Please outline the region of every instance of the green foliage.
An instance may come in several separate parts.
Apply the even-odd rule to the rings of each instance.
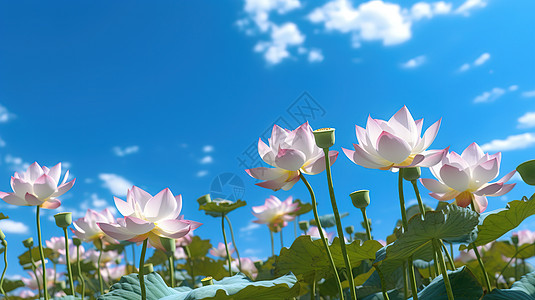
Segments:
[[[491,246],[498,252],[509,258],[515,257],[521,259],[526,259],[535,256],[535,244],[524,244],[518,247],[518,249],[513,245],[508,242],[499,241],[501,242],[496,242]]]
[[[9,219],[9,216],[7,216],[2,213],[0,213],[0,220]]]
[[[514,283],[511,289],[495,289],[484,297],[483,300],[509,300],[513,299],[518,300],[535,300],[535,271],[522,277],[521,280]]]
[[[329,215],[324,215],[319,217],[320,222],[322,227],[324,228],[328,228],[336,226],[336,220],[334,214],[327,214]],[[308,222],[313,226],[317,226],[315,219],[312,219]],[[346,212],[340,214],[340,218],[343,218],[349,215],[350,214]]]
[[[224,214],[227,214],[232,211],[240,207],[246,206],[246,202],[242,200],[238,200],[235,202],[214,199],[214,201],[205,204],[200,206],[198,210],[204,210],[206,214],[215,217],[220,217]]]
[[[299,199],[297,199],[292,202],[294,203],[298,203],[298,210],[292,213],[290,213],[290,215],[299,216],[307,213],[311,211],[313,208],[312,204],[308,203],[304,203]]]
[[[151,257],[145,261],[145,264],[151,263],[152,264],[155,266],[159,265],[163,265],[167,263],[168,261],[168,256],[162,251],[158,249],[156,249]]]
[[[454,271],[448,271],[448,276],[450,280],[455,300],[469,300],[478,299],[484,294],[481,286],[467,267],[461,267]],[[434,279],[431,283],[418,293],[418,298],[422,300],[446,300],[448,299],[442,274]]]
[[[227,264],[226,260],[215,260],[211,258],[205,257],[200,258],[195,258],[191,259],[192,268],[190,263],[180,264],[178,266],[179,269],[183,269],[187,271],[189,275],[193,274],[196,276],[211,276],[215,279],[221,279],[226,276],[228,276],[228,269],[224,268]]]
[[[189,249],[191,258],[198,258],[205,257],[208,253],[212,246],[209,239],[205,240],[203,240],[198,236],[194,236],[192,239],[191,243],[187,246]]]
[[[31,267],[30,252],[30,250],[29,250],[18,256],[19,262],[19,264],[27,269]],[[31,249],[32,253],[32,257],[34,261],[34,262],[40,260],[41,258],[40,254],[39,249],[38,247],[34,247]],[[43,252],[46,259],[51,259],[53,255],[54,254],[52,249],[47,248],[43,248]]]
[[[6,293],[16,289],[24,286],[24,283],[20,280],[11,280],[6,278],[4,279],[3,288]]]

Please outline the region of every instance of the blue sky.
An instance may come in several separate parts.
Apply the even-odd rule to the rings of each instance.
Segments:
[[[401,4],[378,1],[235,0],[231,1],[47,1],[13,1],[0,3],[0,191],[10,191],[9,180],[12,173],[35,161],[48,166],[64,161],[78,182],[63,198],[63,206],[44,215],[44,238],[62,234],[50,219],[55,212],[72,211],[80,218],[85,209],[113,206],[113,195],[122,197],[133,183],[154,194],[167,187],[184,198],[183,213],[186,218],[205,223],[195,233],[216,243],[222,241],[218,221],[199,212],[196,198],[211,191],[211,184],[222,173],[233,173],[244,182],[244,198],[249,205],[231,214],[242,255],[262,258],[270,255],[268,228],[251,225],[250,206],[259,205],[273,192],[257,187],[236,158],[245,159],[245,153],[275,122],[295,128],[304,121],[298,109],[306,113],[305,100],[313,98],[319,110],[307,116],[313,128],[336,127],[336,151],[355,143],[354,125],[364,126],[368,115],[385,120],[406,104],[415,118],[425,118],[424,129],[442,117],[442,125],[432,149],[445,148],[460,152],[474,141],[490,152],[504,151],[500,177],[534,155],[535,136],[535,78],[533,1],[470,0],[437,2],[405,1]],[[340,210],[350,212],[343,225],[360,226],[360,213],[352,207],[347,194],[358,189],[371,189],[372,203],[368,210],[376,238],[385,239],[399,217],[395,174],[356,166],[341,153],[332,170]],[[10,244],[11,264],[8,273],[12,275],[22,272],[16,266],[16,256],[23,251],[21,240],[36,235],[32,208],[2,205],[0,209],[12,219],[0,222]],[[318,194],[320,214],[331,213],[324,172],[309,179]],[[503,198],[489,198],[489,210],[503,207],[508,201],[533,192],[521,183]],[[290,191],[273,193],[284,201],[289,195],[309,201],[307,191],[300,182]],[[288,247],[293,239],[293,228],[285,230],[285,242]],[[533,218],[520,225],[523,229],[535,225]],[[416,199],[407,185],[407,202]],[[425,202],[435,207],[436,201],[425,194]]]

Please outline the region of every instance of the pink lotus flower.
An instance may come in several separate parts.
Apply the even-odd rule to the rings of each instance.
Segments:
[[[269,146],[259,139],[258,146],[258,152],[263,160],[274,168],[261,167],[245,170],[249,175],[255,178],[264,181],[256,185],[276,191],[280,189],[287,190],[291,189],[295,183],[299,181],[299,175],[302,173],[312,175],[318,174],[325,170],[325,159],[323,150],[316,146],[312,129],[307,122],[296,129],[292,131],[282,128],[276,125],[273,128],[271,137],[269,139]],[[336,159],[339,152],[336,151],[329,151],[329,158],[332,166]]]
[[[193,236],[193,231],[190,231],[189,233],[182,237],[175,240],[176,247],[179,248],[184,247],[182,246],[187,246],[192,242]]]
[[[440,120],[429,127],[421,138],[423,119],[415,121],[406,106],[405,106],[387,121],[376,119],[369,117],[365,129],[356,125],[356,134],[359,144],[353,144],[355,151],[343,148],[343,150],[347,157],[355,163],[364,167],[374,169],[389,170],[393,168],[424,167],[429,167],[438,163],[448,150],[427,150],[436,137],[440,124]]]
[[[71,228],[72,232],[80,239],[86,242],[94,242],[101,239],[105,242],[110,243],[118,243],[116,240],[109,236],[104,233],[96,223],[102,222],[111,223],[115,223],[115,218],[109,209],[106,208],[99,213],[91,209],[88,209],[85,216],[73,222],[74,229]]]
[[[472,143],[459,155],[453,151],[447,154],[439,164],[430,168],[431,172],[439,180],[431,179],[420,179],[421,183],[428,189],[432,191],[431,196],[441,201],[447,201],[455,198],[455,204],[462,207],[468,207],[473,199],[474,205],[476,210],[481,213],[485,210],[488,204],[486,196],[500,196],[505,194],[513,188],[516,184],[504,184],[515,174],[514,170],[496,182],[488,183],[497,177],[500,168],[501,152],[491,155],[485,154],[482,150],[476,143]]]
[[[29,271],[28,272],[30,278],[21,278],[21,280],[27,288],[33,289],[34,290],[38,290],[38,286],[37,282],[39,282],[39,286],[43,287],[42,286],[43,275],[41,266],[39,267],[35,270],[37,274],[37,280],[33,272]],[[53,269],[46,269],[47,287],[51,288],[54,284],[54,281],[55,273]]]
[[[108,264],[105,269],[101,271],[102,277],[105,282],[111,282],[119,279],[124,275],[126,274],[126,265],[117,265],[112,267],[111,264]]]
[[[321,239],[321,238],[318,227],[314,226],[310,226],[310,227],[306,233],[306,235],[308,235],[312,237],[313,238]],[[334,232],[325,233],[327,232],[322,228],[323,233],[329,242],[333,242],[332,241],[334,237]]]
[[[265,204],[261,206],[256,206],[252,207],[253,215],[259,219],[252,222],[262,224],[267,224],[271,231],[275,232],[279,232],[283,227],[287,226],[288,222],[294,220],[295,216],[291,214],[299,209],[299,202],[293,202],[293,197],[289,197],[282,203],[277,197],[272,195],[265,200]]]
[[[258,270],[255,265],[253,261],[251,259],[244,257],[246,258],[240,258],[241,264],[241,271],[254,280],[257,276],[258,274]],[[239,268],[239,263],[238,259],[234,259],[231,263],[231,267],[232,271],[236,273],[240,271]]]
[[[36,161],[33,164],[29,166],[26,172],[19,173],[15,172],[13,177],[11,177],[11,186],[14,192],[10,193],[0,192],[0,198],[10,204],[21,206],[39,206],[48,209],[53,209],[57,208],[61,205],[61,201],[57,198],[71,189],[76,179],[66,182],[69,175],[69,171],[66,172],[64,177],[60,184],[61,170],[61,162],[50,169],[44,166],[42,168]]]
[[[226,250],[225,245],[224,243],[219,242],[217,248],[211,248],[209,251],[210,254],[216,257],[227,258]],[[228,243],[229,251],[229,253],[232,257],[232,255],[234,252],[234,251],[231,247],[232,243]]]
[[[126,217],[117,219],[117,223],[113,222],[98,222],[97,225],[108,235],[118,240],[127,240],[133,242],[141,242],[148,238],[151,245],[156,248],[164,250],[159,237],[166,237],[174,239],[180,238],[184,236],[201,225],[200,223],[183,219],[180,215],[182,204],[182,200],[181,195],[174,197],[170,189],[166,188],[153,197],[145,191],[133,185],[132,189],[128,190],[126,202],[116,197],[114,198],[117,209]]]
[[[175,259],[179,260],[182,259],[187,259],[187,256],[184,250],[185,249],[181,247],[177,247],[175,250],[174,255]]]
[[[66,260],[65,257],[66,253],[65,248],[65,237],[53,237],[49,240],[45,241],[47,248],[51,249],[55,253],[56,257],[59,257],[58,264],[66,264]],[[74,244],[70,238],[69,240],[69,256],[71,263],[76,262],[77,256],[77,248]],[[80,246],[80,255],[82,255],[86,252],[83,246]]]
[[[122,260],[123,256],[118,253],[118,251],[113,250],[111,251],[103,251],[102,253],[101,262],[100,260],[101,266],[102,266],[108,263],[114,262],[118,262]],[[85,260],[89,261],[93,263],[93,265],[97,266],[98,262],[98,258],[100,254],[100,251],[93,249],[89,249],[91,250],[86,251],[83,257],[83,260]]]
[[[535,232],[533,232],[527,229],[523,230],[521,230],[517,232],[513,232],[512,235],[518,237],[518,245],[530,244],[534,244],[535,242]]]
[[[477,257],[473,249],[466,249],[468,250],[463,250],[459,251],[459,255],[458,256],[455,260],[460,261],[464,263],[467,263],[473,260],[477,260]],[[495,242],[491,242],[489,243],[481,246],[477,246],[478,252],[482,254],[480,255],[483,256],[483,252],[484,253],[490,249],[494,243]]]

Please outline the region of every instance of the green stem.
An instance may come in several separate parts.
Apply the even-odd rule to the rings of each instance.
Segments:
[[[414,191],[417,198],[420,212],[422,215],[424,219],[425,217],[425,207],[423,204],[416,180],[412,180],[411,182],[413,186]]]
[[[326,167],[326,172],[332,208],[335,218],[338,235],[344,261],[347,272],[349,283],[349,287],[352,299],[356,300],[357,296],[354,281],[351,264],[349,257],[347,253],[346,245],[344,235],[344,231],[341,222],[339,213],[336,202],[333,184],[331,170],[329,155],[329,148],[324,148],[324,155]]]
[[[169,260],[170,269],[169,269],[171,281],[171,288],[174,288],[175,286],[175,278],[174,261],[174,253],[171,253],[168,260]]]
[[[189,247],[189,246],[185,245],[187,246],[183,246],[184,251],[185,250],[187,257],[187,259],[191,272],[192,288],[195,288],[195,279],[193,261]]]
[[[46,270],[46,266],[43,247],[42,244],[41,230],[40,221],[40,206],[37,206],[36,213],[37,232],[38,234],[38,243],[39,251],[41,258],[42,268],[42,272],[43,282],[42,280],[44,299],[48,300],[48,290],[47,285]]]
[[[454,300],[454,297],[449,278],[446,266],[439,241],[435,239],[432,240],[434,247],[435,251],[437,255],[439,261],[444,283],[446,290],[448,298],[448,300]]]
[[[280,231],[279,234],[280,232],[280,237],[281,251],[282,251],[283,246],[284,248],[283,243],[283,230],[282,227]]]
[[[369,225],[367,216],[366,212],[366,208],[361,208],[362,213],[365,226],[367,236],[368,240],[372,240],[370,225]]]
[[[486,288],[487,288],[487,292],[491,292],[492,289],[491,286],[488,274],[486,270],[476,245],[474,244],[476,243],[471,243],[472,248],[474,251],[481,269],[484,275]],[[470,205],[471,203],[471,206],[472,210],[479,214],[479,212],[475,209],[474,198],[472,194]]]
[[[438,266],[439,263],[437,254],[436,253],[436,249],[434,252],[434,265],[435,273],[435,277],[439,275],[440,273]],[[434,248],[434,245],[433,246]]]
[[[298,217],[297,215],[296,220],[295,218],[293,222],[294,224],[294,239],[298,238],[297,237],[297,229]]]
[[[70,288],[71,292],[71,295],[75,296],[74,288],[74,284],[72,270],[70,262],[69,250],[68,237],[67,228],[63,228],[65,239],[65,245],[66,261],[69,279]]]
[[[8,299],[8,295],[7,294],[4,290],[3,286],[5,274],[7,270],[8,265],[7,256],[7,241],[3,240],[2,239],[2,244],[4,247],[4,260],[5,266],[1,276],[0,283],[0,290],[5,297],[5,299]]]
[[[275,256],[274,245],[274,240],[273,231],[270,229],[269,228],[270,233],[271,245],[271,249],[272,255],[271,255],[272,257]]]
[[[389,297],[386,288],[386,283],[382,272],[377,266],[376,269],[381,281],[382,290],[383,298],[385,300],[389,300]]]
[[[43,297],[42,296],[41,284],[38,279],[37,271],[37,267],[33,258],[32,249],[30,246],[29,250],[29,254],[32,267],[32,271],[35,277],[39,293],[39,298]]]
[[[81,246],[77,245],[77,264],[79,281],[81,281],[82,285],[82,294],[81,292],[82,297],[80,298],[85,299],[85,280],[82,273],[81,269],[80,260],[80,247]]]
[[[99,287],[101,295],[105,294],[104,293],[103,280],[101,273],[101,259],[103,251],[102,242],[101,240],[98,240],[99,257],[98,258],[97,265],[98,277],[99,283]]]
[[[135,271],[136,267],[136,257],[135,248],[135,244],[132,244],[132,248],[133,262],[133,268]]]
[[[505,272],[505,271],[512,261],[512,260],[516,258],[519,253],[520,252],[516,252],[512,258],[510,258],[510,259],[501,271],[498,277],[496,277],[495,281],[496,283],[497,288],[498,286],[498,279],[503,276],[503,272]],[[507,282],[506,283],[507,285]]]
[[[398,190],[400,202],[400,208],[402,216],[403,232],[406,232],[408,226],[408,222],[406,212],[404,199],[403,184],[403,168],[400,168],[398,174],[399,172],[398,183]],[[417,285],[414,277],[414,270],[412,260],[413,259],[409,259],[407,267],[409,271],[410,281],[411,279],[411,289],[413,297],[417,297]],[[413,276],[410,276],[412,272]]]
[[[320,236],[328,257],[335,278],[337,283],[337,287],[340,295],[340,299],[343,300],[344,296],[343,290],[338,272],[335,264],[326,238],[323,232],[317,209],[317,204],[314,192],[311,186],[301,172],[300,174],[300,178],[306,186],[310,194],[313,210],[314,217]]]
[[[411,285],[412,297],[413,300],[418,300],[418,296],[417,294],[418,290],[415,277],[415,273],[413,265],[413,259],[411,255],[408,260],[408,269],[409,277]]]
[[[227,215],[224,215],[225,218],[229,226],[230,231],[231,235],[231,239],[233,244],[234,249],[236,253],[238,261],[238,267],[240,271],[242,270],[242,266],[240,257],[237,246],[235,240],[232,226],[230,220]]]
[[[518,281],[518,258],[515,258],[515,281]],[[515,244],[515,252],[518,252],[518,244]]]
[[[143,242],[142,250],[140,260],[139,267],[139,271],[138,275],[140,283],[141,295],[142,300],[146,300],[146,291],[144,277],[144,268],[145,256],[147,245],[148,238],[147,240],[146,238]]]
[[[221,225],[224,241],[227,257],[228,262],[229,274],[230,278],[232,275],[231,264],[231,260],[230,253],[228,247],[226,235],[224,227],[224,220],[225,222],[224,216],[225,214],[223,213],[222,221]]]
[[[409,293],[409,287],[407,271],[407,261],[403,262],[403,274],[404,290],[403,288],[404,294],[404,298],[405,300],[408,299]]]
[[[439,241],[440,243],[445,252],[449,262],[451,270],[454,271],[456,270],[456,268],[454,264],[453,259],[451,255],[448,250],[444,244],[440,239]]]

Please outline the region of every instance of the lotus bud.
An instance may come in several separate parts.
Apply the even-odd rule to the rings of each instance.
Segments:
[[[79,246],[81,245],[81,240],[79,238],[73,237],[72,240],[74,245],[78,247]]]
[[[516,235],[513,235],[511,239],[514,245],[518,245],[519,241],[519,239],[518,235],[514,234]]]
[[[301,230],[306,232],[309,228],[309,225],[310,227],[309,221],[299,221],[299,227]]]
[[[335,141],[335,129],[333,128],[322,128],[314,131],[313,132],[315,140],[317,146],[323,149],[328,148],[329,148],[334,145]]]
[[[345,229],[348,234],[351,235],[353,234],[354,230],[354,226],[350,225],[352,226],[347,226]]]
[[[5,235],[1,229],[0,230],[0,240],[3,241],[4,241],[6,236]]]
[[[369,191],[367,190],[360,190],[352,193],[350,195],[353,205],[357,208],[361,209],[365,208],[370,204]]]
[[[208,194],[204,195],[198,198],[197,201],[199,204],[201,206],[206,204],[212,202],[210,195],[211,194]]]
[[[160,237],[160,241],[162,244],[166,252],[171,253],[171,254],[175,252],[176,248],[176,244],[175,239],[173,239],[165,237]]]
[[[72,213],[68,212],[63,212],[65,213],[59,213],[54,215],[55,221],[57,226],[61,228],[66,228],[72,224]]]
[[[402,170],[400,170],[402,173],[403,178],[408,181],[414,181],[420,178],[421,174],[421,170],[420,167],[413,167],[409,168],[406,168]]]
[[[525,183],[529,185],[535,185],[535,160],[529,160],[519,165],[516,169]]]
[[[148,264],[144,264],[143,269],[143,273],[146,274],[154,272],[154,268],[152,263],[146,263]]]
[[[213,285],[214,284],[213,282],[213,278],[211,276],[207,276],[209,277],[206,277],[202,279],[201,278],[201,282],[203,286]]]
[[[257,270],[261,269],[263,265],[263,262],[261,261],[255,261],[254,264]]]
[[[23,240],[23,245],[28,248],[32,248],[34,244],[33,238],[31,236],[30,238]]]

